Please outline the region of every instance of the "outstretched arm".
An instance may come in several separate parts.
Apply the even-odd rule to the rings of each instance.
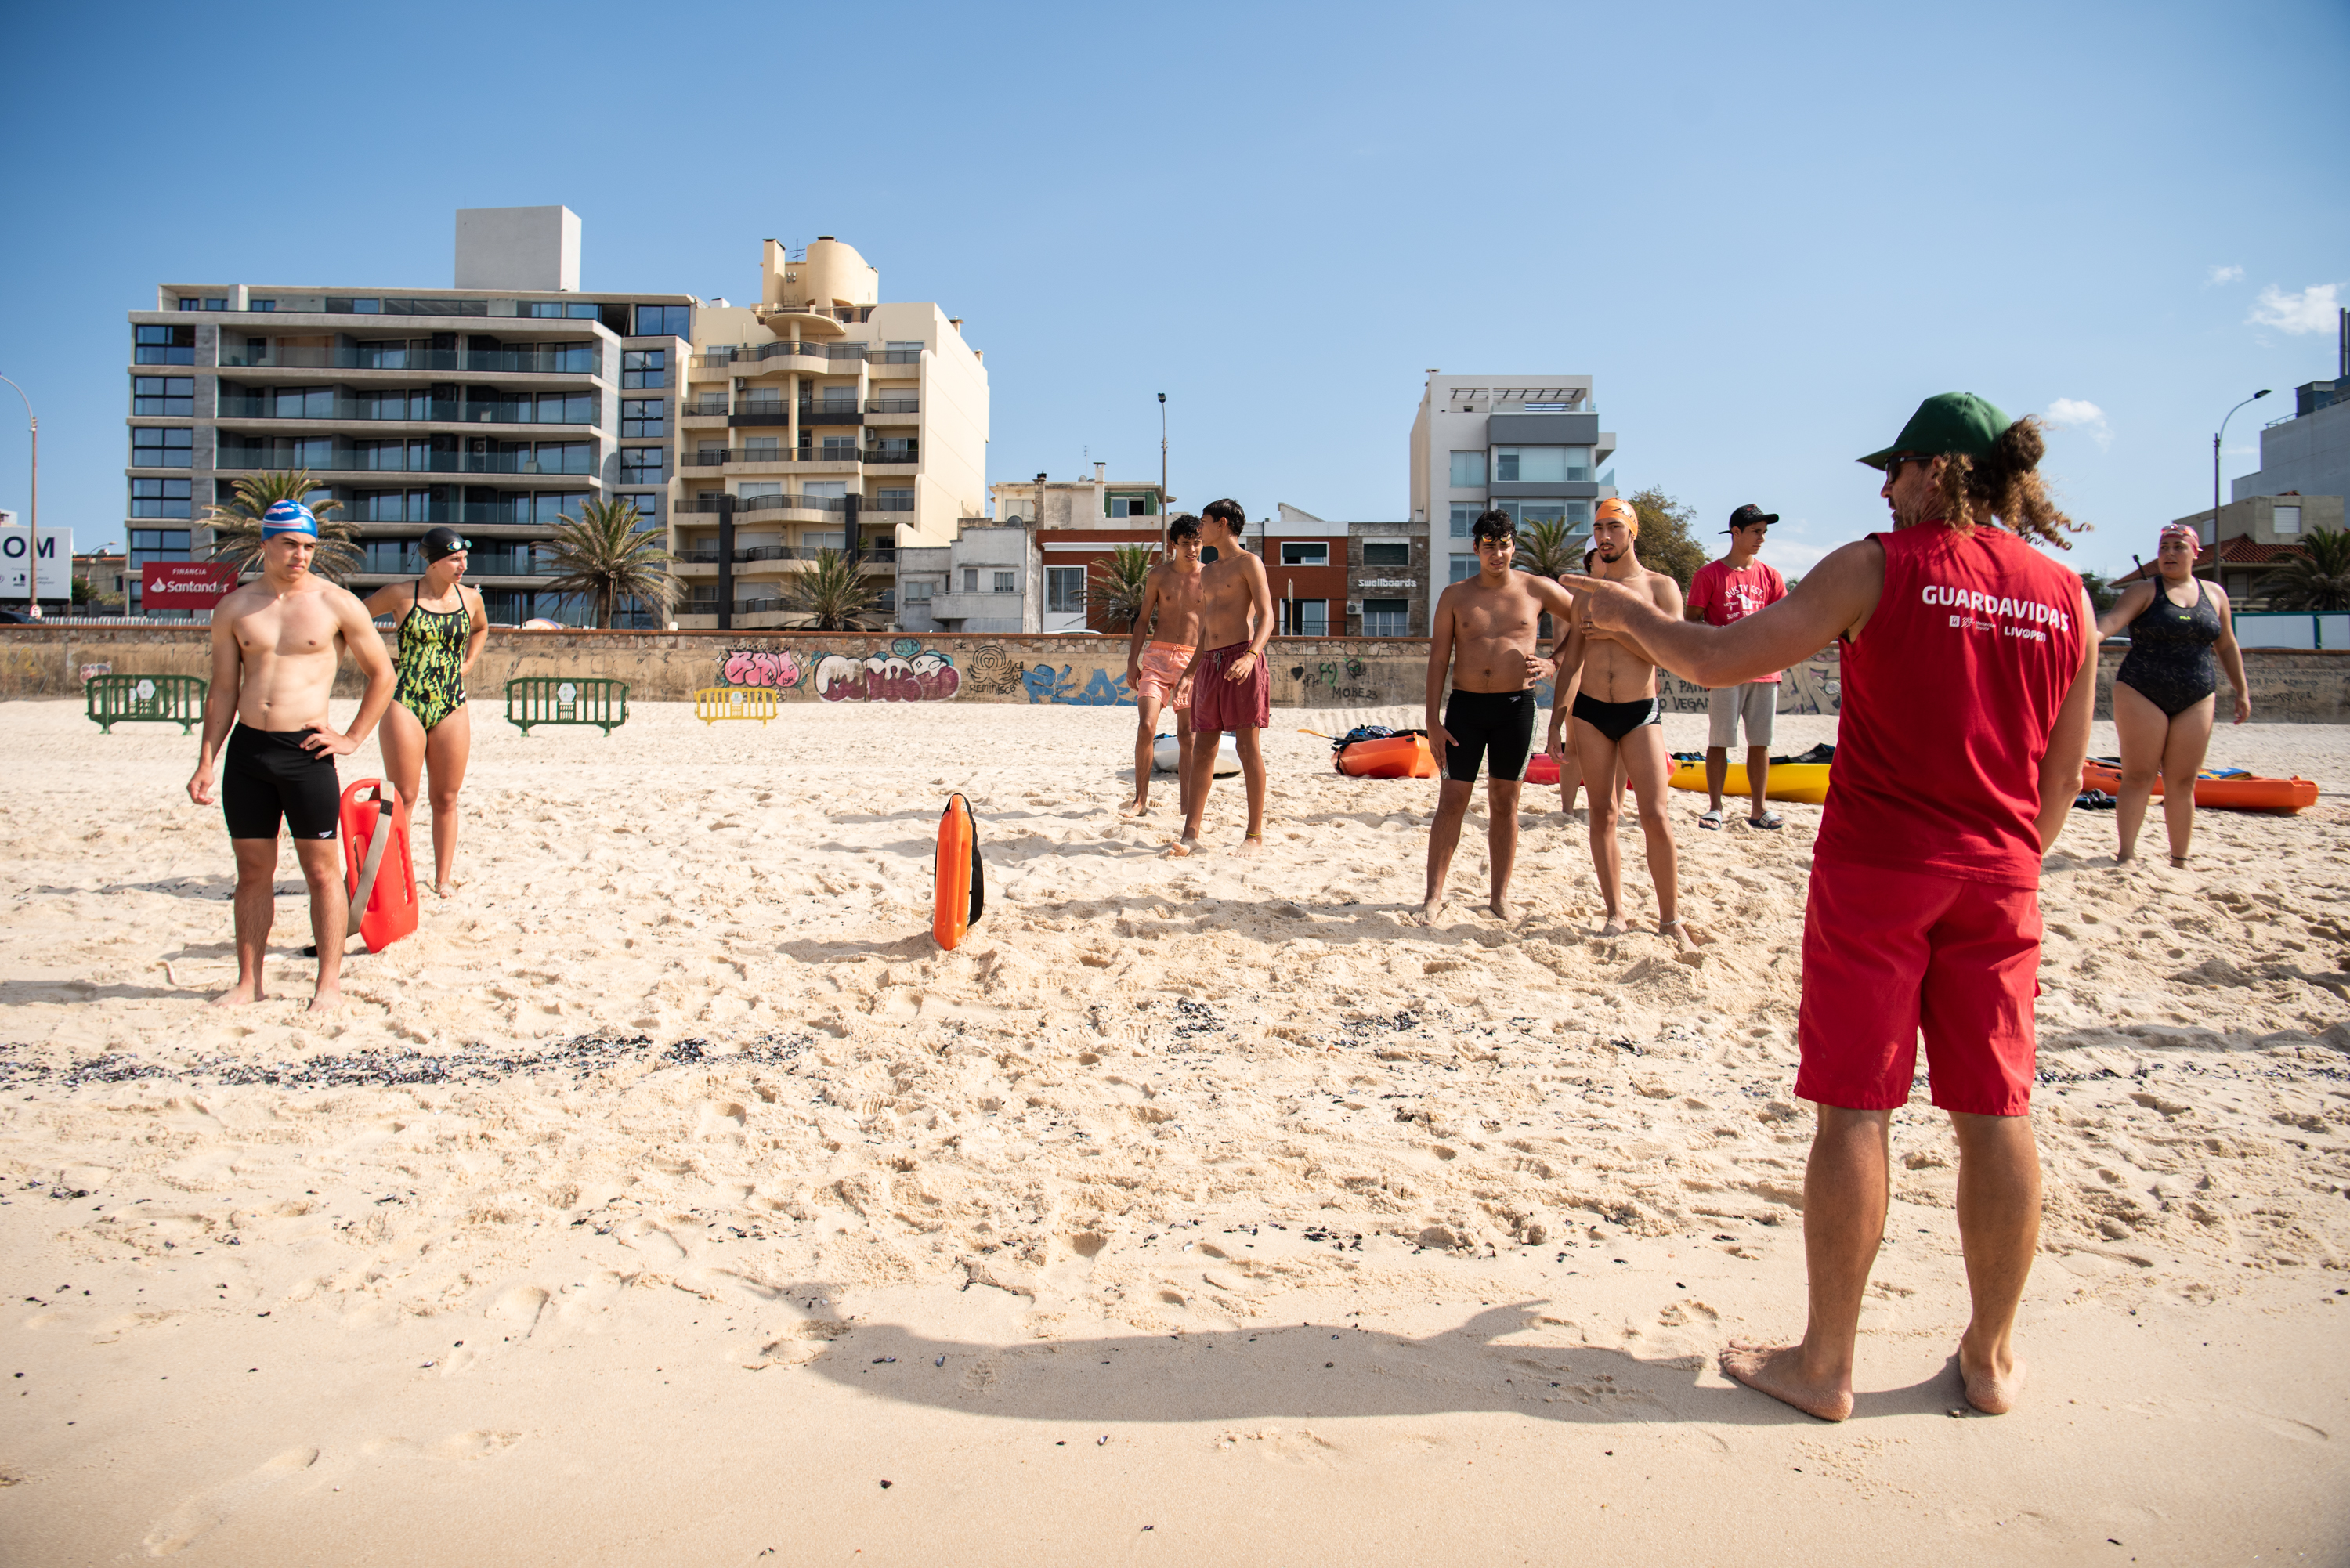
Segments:
[[[1440,595],[1431,614],[1430,646],[1426,678],[1424,726],[1430,749],[1440,772],[1444,768],[1447,749],[1453,741],[1440,722],[1440,709],[1452,650],[1452,590],[1449,587]]]
[[[1671,589],[1669,612],[1647,592],[1602,578],[1579,579],[1569,589],[1596,628],[1629,639],[1663,666],[1696,684],[1711,689],[1734,685],[1792,667],[1844,634],[1860,634],[1883,589],[1883,550],[1874,540],[1865,539],[1838,548],[1777,603],[1721,628],[1679,619],[1679,589]]]
[[[2037,828],[2043,855],[2052,847],[2081,788],[2083,765],[2087,754],[2095,708],[2099,639],[2094,635],[2086,637],[2083,661],[2061,707],[2041,764]],[[2094,614],[2094,607],[2085,589],[2080,601],[2085,628]]]
[[[2127,628],[2148,606],[2156,590],[2152,583],[2142,580],[2126,588],[2112,608],[2096,618],[2095,631],[2100,639],[2116,636]]]

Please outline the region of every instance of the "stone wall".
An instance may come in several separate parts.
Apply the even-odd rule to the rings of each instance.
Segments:
[[[524,675],[603,677],[627,681],[639,701],[687,701],[697,689],[724,685],[773,686],[785,701],[1011,702],[1131,706],[1123,638],[1072,636],[884,636],[811,633],[494,630],[468,681],[475,700],[499,701],[506,680]],[[207,637],[201,627],[0,628],[0,697],[78,697],[84,679],[98,672],[209,675]],[[1425,691],[1426,640],[1332,639],[1280,639],[1269,648],[1274,705],[1298,709],[1417,706]],[[2259,722],[2350,723],[2350,652],[2252,649],[2243,653]],[[1778,706],[1782,712],[1832,713],[1837,709],[1839,664],[1833,647],[1787,672]],[[1668,674],[1664,691],[1669,711],[1704,711],[1704,691]],[[2115,644],[2101,658],[2098,714],[2109,717],[2109,686],[2126,645]],[[360,686],[348,661],[337,692],[356,697]]]

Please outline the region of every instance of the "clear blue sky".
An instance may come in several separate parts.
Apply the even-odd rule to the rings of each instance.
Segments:
[[[1257,514],[1283,500],[1331,518],[1404,516],[1408,434],[1424,369],[1592,374],[1623,489],[1655,483],[1696,506],[1708,530],[1742,500],[1785,515],[1770,556],[1794,570],[1884,516],[1857,454],[1888,441],[1921,395],[1967,388],[2016,414],[2081,403],[2045,464],[2089,535],[2075,564],[2124,569],[2162,520],[2209,503],[2210,432],[2228,405],[2262,385],[2278,390],[2230,427],[2229,472],[2255,467],[2259,423],[2336,363],[2326,288],[2350,301],[2350,209],[2338,127],[2350,63],[2350,6],[2288,1],[2266,5],[1790,6],[700,6],[17,7],[6,25],[3,371],[31,390],[44,422],[43,518],[88,546],[121,536],[128,309],[151,306],[159,280],[448,286],[454,208],[565,202],[584,218],[584,286],[753,296],[759,240],[838,234],[881,268],[884,298],[939,300],[985,351],[994,398],[989,478],[1076,474],[1088,453],[1119,476],[1156,476],[1159,390],[1170,396],[1174,491],[1190,506],[1229,493]],[[0,505],[23,507],[22,414],[9,396],[0,431]]]

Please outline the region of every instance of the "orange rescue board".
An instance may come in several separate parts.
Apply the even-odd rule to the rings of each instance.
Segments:
[[[1358,742],[1345,748],[1335,759],[1336,771],[1350,776],[1385,778],[1430,778],[1437,775],[1437,768],[1425,737],[1415,733]]]
[[[2246,774],[2217,775],[2208,769],[2198,776],[2193,794],[2197,806],[2295,813],[2315,804],[2321,793],[2316,782],[2295,776],[2283,779]],[[2084,765],[2082,789],[2117,793],[2122,778],[2118,768],[2094,757]],[[2152,793],[2159,796],[2165,790],[2159,775],[2153,781]]]
[[[935,878],[933,938],[943,950],[953,950],[983,913],[983,870],[976,843],[975,824],[964,795],[951,794],[943,810],[938,834],[934,868]]]
[[[341,794],[339,808],[339,836],[344,853],[349,909],[348,933],[360,934],[369,953],[377,953],[418,929],[418,903],[412,867],[409,820],[395,790],[385,780],[369,779],[356,782]]]

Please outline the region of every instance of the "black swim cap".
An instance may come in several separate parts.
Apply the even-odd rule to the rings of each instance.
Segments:
[[[470,550],[470,542],[452,528],[439,526],[426,531],[421,542],[423,557],[428,564],[436,562],[451,555]]]

